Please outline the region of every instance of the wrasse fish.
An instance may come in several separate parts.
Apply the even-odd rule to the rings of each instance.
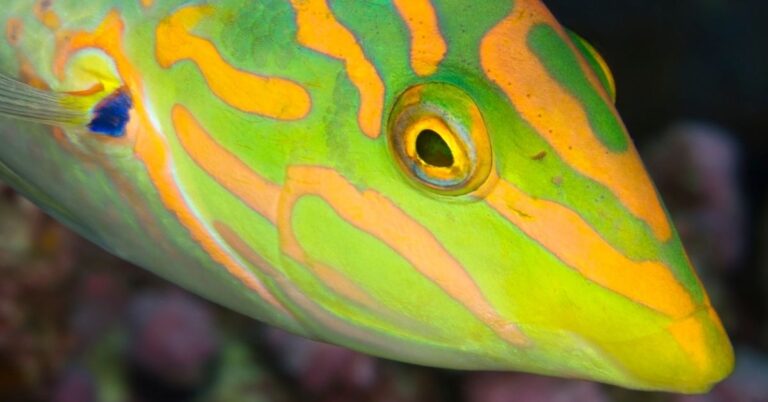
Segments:
[[[6,36],[0,40],[0,176],[57,218],[106,249],[225,306],[293,332],[387,358],[448,368],[514,370],[595,380],[637,388],[701,393],[732,371],[733,352],[722,325],[685,254],[681,242],[614,106],[614,82],[604,61],[586,41],[562,28],[539,0],[234,0],[206,1],[100,0],[5,0],[0,15]]]

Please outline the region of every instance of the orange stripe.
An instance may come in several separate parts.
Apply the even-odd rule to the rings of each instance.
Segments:
[[[299,84],[283,78],[262,76],[240,70],[227,63],[222,57],[214,44],[207,40],[188,33],[200,20],[212,12],[213,6],[186,6],[159,23],[156,33],[156,57],[161,66],[168,68],[183,60],[190,60],[198,66],[212,92],[226,103],[244,112],[257,114],[281,120],[295,120],[304,118],[311,110],[311,99],[309,93]]]
[[[280,196],[280,188],[257,174],[234,155],[222,147],[203,129],[191,113],[180,104],[173,108],[172,117],[178,137],[185,150],[199,166],[252,209],[261,214],[275,224],[277,220],[277,208]],[[396,317],[355,283],[332,268],[314,261],[303,253],[300,260],[324,283],[335,292],[351,301],[393,321],[403,322],[403,317]],[[251,261],[256,252],[243,250],[244,246],[236,233],[223,223],[218,223],[217,230],[228,244],[244,258],[260,269],[264,270],[264,263],[257,260]],[[407,325],[413,329],[418,326],[408,320]]]
[[[229,191],[245,202],[249,207],[268,219],[274,224],[277,220],[277,208],[280,196],[280,188],[257,174],[234,155],[222,147],[201,127],[199,123],[186,108],[177,104],[172,110],[172,117],[178,137],[182,145],[195,162]],[[312,264],[312,268],[321,280],[340,294],[361,304],[371,306],[376,304],[369,296],[346,278],[328,267],[321,264]],[[230,241],[234,239],[232,231],[221,222],[218,229],[220,233],[226,232]]]
[[[401,343],[390,341],[391,337],[397,339],[397,335],[385,331],[368,328],[361,328],[342,319],[322,307],[310,297],[308,297],[298,289],[291,282],[286,282],[284,289],[287,297],[302,309],[304,313],[312,317],[314,322],[318,323],[324,330],[332,331],[333,336],[329,337],[326,332],[322,338],[334,343],[352,345],[359,350],[375,350],[383,356],[390,356],[403,353]],[[339,337],[347,338],[340,342]],[[413,342],[409,337],[404,340]]]
[[[346,336],[349,340],[353,340],[363,345],[371,346],[382,353],[388,352],[395,353],[400,346],[378,336],[371,332],[371,328],[363,329],[340,318],[320,306],[318,302],[307,296],[299,289],[278,270],[251,248],[232,228],[220,222],[214,222],[215,227],[221,235],[241,256],[276,280],[276,284],[281,288],[285,296],[302,309],[302,312],[313,317],[314,321],[320,324],[323,329],[331,331],[336,335]],[[422,333],[427,334],[434,339],[434,330],[423,324],[409,319],[402,320],[386,311],[382,313],[385,317],[398,321],[402,327],[406,327],[412,330],[421,329]],[[378,331],[385,336],[396,337],[394,334]],[[413,341],[412,337],[408,337],[407,341]],[[345,343],[335,339],[335,343]],[[325,339],[331,340],[326,334]]]
[[[52,5],[53,0],[37,0],[33,7],[33,12],[36,18],[45,26],[50,29],[56,29],[60,27],[61,23],[60,19],[56,13],[52,10],[50,8]]]
[[[175,105],[172,111],[172,118],[178,138],[185,150],[197,164],[229,191],[233,193],[251,208],[273,223],[278,219],[276,210],[280,194],[280,188],[256,173],[236,156],[217,143],[201,126],[188,109],[180,105]]]
[[[141,76],[123,52],[122,37],[124,26],[119,14],[113,10],[106,18],[100,27],[94,33],[76,32],[69,36],[70,39],[61,43],[62,47],[56,50],[60,53],[54,60],[66,60],[67,56],[87,48],[94,48],[102,50],[114,60],[119,73],[131,95],[134,107],[134,111],[126,129],[129,137],[136,140],[134,149],[137,157],[145,164],[150,179],[159,193],[161,200],[168,210],[172,212],[189,232],[191,236],[213,260],[227,269],[229,273],[258,294],[263,299],[283,314],[290,314],[269,291],[254,274],[246,269],[212,236],[210,231],[198,218],[187,203],[173,176],[172,162],[169,149],[162,135],[153,125],[143,102],[143,86]]]
[[[502,88],[519,112],[549,143],[563,160],[578,171],[605,186],[618,197],[630,212],[646,222],[660,240],[667,241],[672,235],[671,225],[658,198],[654,187],[634,147],[622,153],[614,153],[607,149],[593,132],[583,106],[551,77],[527,44],[528,33],[535,24],[544,23],[557,27],[565,39],[565,34],[541,2],[537,0],[516,0],[513,12],[486,35],[481,44],[481,63],[488,77]],[[601,84],[582,59],[582,68],[596,88],[601,88]]]
[[[18,45],[22,34],[24,26],[23,21],[15,18],[11,18],[7,20],[6,31],[6,39],[11,46],[14,47]]]
[[[13,47],[19,63],[18,78],[29,85],[39,89],[49,89],[47,82],[38,74],[34,66],[26,55],[18,48],[24,29],[24,23],[18,19],[11,18],[7,21],[6,30],[6,38],[11,47]]]
[[[398,326],[408,328],[413,331],[419,330],[424,334],[434,336],[436,329],[428,324],[413,320],[405,316],[399,311],[393,311],[388,307],[381,304],[355,283],[329,267],[323,266],[318,264],[322,270],[313,272],[336,293],[355,303],[372,311],[378,318],[388,320]],[[295,292],[296,288],[285,275],[262,257],[243,239],[229,226],[224,223],[216,221],[213,225],[225,241],[244,259],[270,277],[275,279],[277,285],[287,293],[290,289]]]
[[[698,368],[703,369],[712,366],[712,353],[706,340],[706,336],[704,324],[701,316],[695,315],[683,320],[676,321],[669,325],[668,329],[670,333],[677,341],[681,347],[690,357],[692,361]],[[710,307],[708,311],[713,311]],[[707,312],[708,316],[711,313]]]
[[[342,274],[328,266],[314,261],[306,255],[303,260],[310,265],[314,274],[327,286],[336,293],[353,302],[361,306],[364,306],[378,313],[380,309],[380,304],[372,298],[369,294],[348,278]]]
[[[283,251],[289,256],[305,264],[306,255],[292,231],[291,214],[296,203],[302,196],[313,195],[321,197],[344,219],[354,226],[379,239],[412,264],[420,273],[440,287],[449,295],[464,306],[503,339],[516,346],[526,346],[528,341],[515,324],[501,316],[488,302],[477,285],[464,269],[443,247],[431,232],[414,221],[390,201],[374,191],[360,192],[335,171],[327,168],[306,166],[294,166],[289,169],[279,211],[278,224]]]
[[[411,66],[419,76],[427,76],[434,73],[443,59],[447,50],[447,45],[440,31],[438,18],[435,9],[429,0],[394,0],[394,4],[410,30],[411,44]]]
[[[495,188],[486,199],[490,205],[513,224],[556,256],[564,263],[582,274],[585,278],[646,306],[674,318],[686,317],[694,311],[695,306],[691,297],[676,279],[667,266],[660,262],[652,261],[634,261],[629,259],[614,248],[606,241],[575,212],[555,202],[534,199],[507,181],[499,180]]]
[[[343,61],[345,65],[349,78],[357,88],[360,94],[359,124],[363,132],[371,138],[376,138],[380,134],[382,121],[385,87],[373,64],[368,60],[351,32],[335,19],[325,0],[290,0],[297,14],[298,40],[302,45],[324,54]]]
[[[250,247],[247,242],[243,239],[229,226],[221,222],[214,222],[214,226],[221,235],[224,240],[239,254],[254,266],[260,269],[272,278],[281,278],[277,283],[282,283],[289,280],[284,274],[274,267]],[[315,272],[321,280],[339,294],[357,303],[370,307],[375,307],[377,304],[368,294],[348,279],[339,273],[319,264],[315,264],[320,266]]]
[[[154,0],[140,0],[141,5],[145,8],[149,8],[154,5]]]
[[[245,240],[240,237],[231,227],[220,221],[214,221],[213,225],[216,230],[221,236],[237,253],[254,267],[260,270],[268,276],[275,279],[278,283],[282,283],[284,279],[287,280],[282,273],[271,264],[252,249]]]

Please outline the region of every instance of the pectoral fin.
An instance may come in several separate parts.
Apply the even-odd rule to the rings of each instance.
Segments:
[[[0,115],[40,123],[64,127],[79,127],[86,128],[94,133],[117,137],[123,136],[126,123],[129,119],[129,113],[131,106],[131,99],[127,92],[122,88],[108,92],[101,87],[97,87],[91,90],[77,93],[47,91],[33,87],[8,76],[0,73]]]

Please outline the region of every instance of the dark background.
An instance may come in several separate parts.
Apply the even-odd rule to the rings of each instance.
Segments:
[[[349,351],[292,337],[189,295],[139,269],[110,256],[58,225],[0,183],[0,401],[146,401],[330,401],[339,402],[392,401],[510,402],[523,401],[637,401],[768,402],[768,222],[765,184],[768,164],[768,4],[763,0],[545,0],[560,22],[589,40],[610,64],[618,86],[618,108],[663,194],[688,249],[737,348],[737,372],[708,395],[698,397],[629,391],[601,385],[511,373],[462,373],[422,368],[378,360]]]

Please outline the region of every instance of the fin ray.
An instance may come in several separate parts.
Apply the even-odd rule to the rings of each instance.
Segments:
[[[87,107],[73,95],[42,90],[19,81],[5,74],[0,73],[0,115],[25,120],[53,125],[74,126],[85,126],[90,120],[90,113]]]

